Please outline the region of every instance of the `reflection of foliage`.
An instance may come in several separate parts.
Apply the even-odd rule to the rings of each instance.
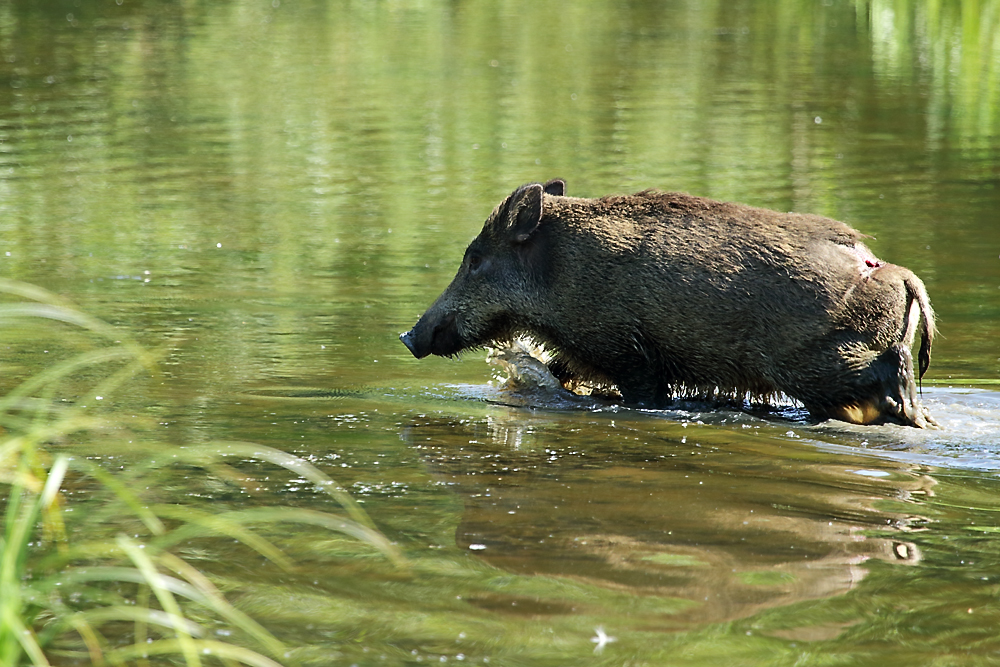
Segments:
[[[897,2],[893,0],[867,0],[859,3],[861,9],[867,9],[873,60],[877,75],[888,85],[907,79],[929,79],[930,98],[928,104],[933,141],[939,141],[953,120],[953,134],[965,149],[982,148],[981,142],[996,134],[1000,116],[1000,3],[928,2]]]
[[[269,286],[288,287],[303,262],[325,271],[335,259],[350,274],[393,270],[393,252],[434,273],[439,259],[452,258],[498,198],[522,180],[565,171],[573,194],[596,195],[643,175],[641,186],[679,187],[733,199],[788,198],[795,192],[768,193],[828,170],[830,186],[849,176],[853,164],[832,159],[846,144],[899,130],[892,97],[904,94],[919,118],[929,118],[931,149],[947,138],[981,142],[1000,132],[1000,2],[811,2],[661,2],[528,3],[457,10],[445,2],[351,5],[327,12],[321,3],[228,2],[202,6],[126,3],[121,7],[91,0],[74,10],[75,28],[60,4],[46,12],[34,3],[15,3],[0,22],[0,38],[11,61],[0,65],[16,87],[0,87],[0,104],[17,112],[18,124],[5,125],[0,136],[26,144],[11,174],[26,170],[69,184],[64,164],[86,164],[68,187],[32,191],[49,212],[55,206],[77,221],[71,237],[57,230],[45,237],[53,249],[68,250],[81,237],[87,251],[108,244],[139,264],[150,243],[197,250],[239,237],[246,250],[268,251]],[[33,225],[49,223],[30,217],[35,203],[13,178],[5,195],[16,218]],[[412,221],[463,225],[461,234],[443,236],[444,246],[420,241]],[[64,124],[88,127],[70,143],[29,110],[63,113]],[[143,169],[122,169],[121,152],[125,146]],[[273,218],[276,203],[293,210],[294,221]],[[157,225],[122,225],[121,221],[146,219],[152,208]],[[50,51],[74,68],[52,70]],[[174,252],[168,263],[183,266],[186,253]],[[770,180],[768,189],[753,189],[754,179]],[[90,103],[65,107],[75,97]],[[48,40],[52,32],[73,34]]]
[[[100,379],[87,395],[104,398],[140,368],[152,368],[154,356],[122,338],[120,332],[40,288],[0,279],[0,292],[28,300],[0,303],[0,325],[10,325],[24,318],[43,318],[71,323],[116,341],[114,346],[80,354],[33,376],[0,398],[0,482],[9,488],[0,547],[0,665],[17,665],[24,654],[33,665],[49,665],[48,657],[90,660],[96,665],[124,663],[161,655],[180,654],[188,665],[200,665],[211,655],[229,664],[278,665],[262,654],[232,643],[211,639],[208,627],[229,628],[280,662],[288,660],[287,648],[257,622],[231,605],[209,578],[174,553],[179,545],[200,538],[226,536],[247,546],[287,572],[296,566],[280,549],[246,525],[294,521],[339,532],[378,549],[400,566],[401,556],[346,493],[308,462],[275,449],[247,443],[221,442],[180,449],[152,441],[139,446],[127,441],[114,417],[94,415],[77,406],[62,407],[54,399],[62,382],[75,373],[111,362],[126,362],[118,371]],[[264,461],[284,468],[331,496],[347,510],[350,519],[306,509],[269,507],[211,513],[171,500],[169,504],[150,502],[150,490],[170,484],[171,470],[180,465],[203,470],[237,483],[243,476],[223,458]],[[123,470],[113,472],[93,461],[96,450],[102,459],[116,459]],[[81,502],[70,500],[75,491],[88,499]],[[131,625],[131,632],[122,632],[122,622]]]
[[[335,12],[322,2],[118,3],[74,1],[71,21],[61,3],[7,2],[0,12],[0,108],[9,110],[0,129],[0,174],[6,275],[30,280],[91,279],[73,287],[98,299],[135,300],[129,321],[139,330],[199,331],[213,373],[236,384],[279,362],[315,367],[315,351],[330,340],[322,359],[344,373],[402,350],[394,338],[452,276],[463,247],[498,200],[520,182],[564,175],[572,195],[593,196],[655,186],[837,217],[894,243],[885,258],[937,279],[930,269],[968,264],[970,276],[987,275],[987,255],[966,253],[950,263],[937,236],[940,218],[968,226],[967,239],[994,228],[995,193],[970,203],[965,188],[993,188],[996,137],[1000,135],[1000,0],[928,2],[790,0],[782,2],[520,2],[464,7],[438,1],[338,5]],[[212,311],[212,327],[189,312],[220,295],[236,295],[232,309]],[[295,310],[269,307],[292,292],[300,299]],[[952,197],[972,209],[951,210]],[[944,302],[942,321],[955,320]]]

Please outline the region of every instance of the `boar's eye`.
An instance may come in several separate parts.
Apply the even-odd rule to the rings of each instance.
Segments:
[[[479,272],[483,265],[483,258],[481,254],[475,253],[471,253],[468,258],[468,266],[470,273],[474,274]]]

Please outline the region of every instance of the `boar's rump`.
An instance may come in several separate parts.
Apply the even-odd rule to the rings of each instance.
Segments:
[[[922,319],[919,370],[921,378],[929,363],[935,321],[924,284],[908,269],[878,260],[861,241],[862,235],[842,222],[819,216],[780,212],[675,193],[653,191],[594,199],[565,197],[565,182],[557,180],[520,186],[494,210],[470,245],[454,280],[401,340],[418,359],[430,354],[446,356],[527,334],[554,353],[549,367],[560,380],[615,385],[626,403],[659,408],[678,396],[730,397],[764,401],[783,394],[801,402],[816,418],[835,418],[854,423],[896,423],[924,427],[935,424],[921,404],[915,384],[911,348]]]

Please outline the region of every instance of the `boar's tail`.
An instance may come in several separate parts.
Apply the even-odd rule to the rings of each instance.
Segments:
[[[915,329],[920,316],[923,320],[923,326],[921,334],[921,342],[918,354],[919,377],[921,380],[930,363],[932,342],[936,331],[934,314],[925,288],[921,280],[911,273],[904,281],[909,305],[908,309],[907,328],[905,335],[905,340],[912,341],[915,335]],[[920,313],[915,316],[910,316],[913,305],[917,305]]]

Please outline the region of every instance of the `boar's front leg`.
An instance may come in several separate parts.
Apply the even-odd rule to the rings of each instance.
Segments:
[[[658,349],[657,353],[629,354],[622,355],[613,368],[611,375],[612,381],[617,387],[625,404],[647,408],[664,408],[672,404],[680,378],[674,366]]]
[[[605,352],[602,356],[572,355],[564,351],[559,353],[547,364],[550,372],[567,388],[572,389],[575,383],[590,383],[599,387],[614,387],[621,396],[624,403],[641,407],[658,408],[668,406],[673,398],[674,386],[670,379],[674,376],[659,359],[653,359],[649,356],[627,351],[612,356]]]

